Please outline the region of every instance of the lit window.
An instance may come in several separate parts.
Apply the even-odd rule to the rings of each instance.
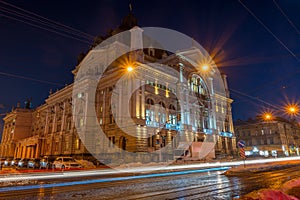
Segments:
[[[155,94],[158,95],[159,94],[158,89],[158,85],[156,83],[155,90]]]
[[[80,120],[80,127],[83,127],[84,123],[84,121],[82,117]]]
[[[75,141],[75,149],[78,150],[80,149],[80,141],[78,137]]]
[[[146,123],[147,125],[151,125],[155,122],[155,118],[154,111],[150,110],[146,110]]]

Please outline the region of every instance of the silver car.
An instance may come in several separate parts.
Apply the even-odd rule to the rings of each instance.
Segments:
[[[55,161],[53,163],[53,167],[59,169],[68,169],[81,168],[82,166],[77,162],[76,161],[74,158],[70,157],[57,157]]]

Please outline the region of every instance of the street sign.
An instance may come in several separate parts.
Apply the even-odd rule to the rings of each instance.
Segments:
[[[246,146],[245,141],[241,140],[238,142],[238,146],[241,148],[244,148]]]

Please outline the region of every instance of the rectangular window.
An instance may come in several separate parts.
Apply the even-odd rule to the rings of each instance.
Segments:
[[[158,87],[159,86],[155,86],[155,94],[158,95],[159,94]]]
[[[67,138],[65,142],[65,147],[64,148],[66,151],[69,150],[69,140]]]
[[[58,151],[59,147],[59,142],[55,142],[55,149],[54,147],[55,151]]]
[[[114,123],[114,119],[113,114],[110,114],[110,118],[109,118],[110,120],[110,124],[113,124]]]
[[[111,136],[113,137],[109,137],[109,140],[108,147],[114,147],[115,141],[115,136]]]
[[[111,137],[108,137],[109,141],[108,139],[108,147],[111,147]]]
[[[49,126],[48,131],[48,133],[52,133],[52,128],[53,127]]]
[[[79,123],[80,127],[83,127],[84,123],[84,119],[82,118],[81,117]]]
[[[78,137],[75,141],[75,149],[78,150],[80,149],[80,141]]]
[[[169,114],[169,118],[168,122],[171,124],[175,124],[174,125],[177,123],[176,116],[175,114]]]
[[[154,125],[155,120],[155,116],[154,111],[150,110],[146,110],[146,124],[149,125]]]
[[[58,124],[57,127],[57,131],[56,129],[57,132],[61,131],[61,124]]]

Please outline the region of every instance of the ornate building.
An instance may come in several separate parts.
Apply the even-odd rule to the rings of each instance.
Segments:
[[[86,55],[81,54],[76,67],[73,71],[74,80],[79,80],[81,88],[75,87],[73,83],[50,95],[42,106],[32,109],[16,108],[4,118],[4,127],[1,145],[1,157],[8,157],[29,158],[33,157],[67,155],[89,158],[92,154],[101,159],[118,158],[122,157],[120,151],[144,153],[141,160],[145,162],[172,159],[182,156],[197,159],[201,159],[208,155],[212,158],[216,156],[231,156],[236,154],[236,144],[232,121],[231,108],[232,101],[229,97],[226,76],[218,74],[217,69],[212,67],[206,71],[199,70],[191,60],[201,57],[202,53],[192,45],[189,49],[173,53],[155,48],[143,48],[143,30],[137,27],[137,21],[131,12],[118,28],[103,37],[97,37],[94,44]],[[131,44],[115,42],[106,50],[112,54],[123,49],[132,49],[132,45],[138,45],[142,50],[135,50],[121,56],[113,62],[105,69],[105,58],[98,53],[103,49],[97,45],[107,38],[129,29]],[[90,118],[85,109],[90,105],[91,97],[87,90],[90,86],[96,88],[92,97],[96,120]],[[214,148],[201,157],[200,150],[206,144],[212,144]],[[97,134],[93,124],[95,120],[105,134],[105,137],[101,137]],[[218,92],[217,85],[221,85],[225,92]],[[127,157],[125,161],[130,162],[137,160]],[[83,69],[86,64],[92,67],[85,71]],[[99,74],[103,74],[101,79],[99,81]],[[163,154],[159,150],[165,148]],[[128,63],[133,66],[128,69]],[[150,152],[152,156],[146,156]]]

